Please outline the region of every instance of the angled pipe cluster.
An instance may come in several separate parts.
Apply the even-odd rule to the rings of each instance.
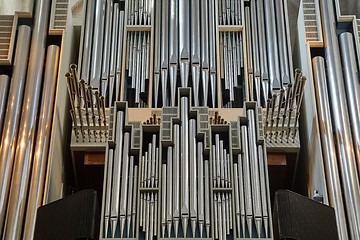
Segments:
[[[102,142],[107,140],[107,129],[108,127],[105,107],[105,97],[100,94],[97,90],[87,85],[84,79],[78,80],[77,66],[74,64],[70,64],[70,71],[65,74],[68,93],[70,101],[70,114],[73,125],[73,131],[75,136],[76,142]]]

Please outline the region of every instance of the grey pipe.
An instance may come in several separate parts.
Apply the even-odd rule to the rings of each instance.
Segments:
[[[119,22],[119,4],[115,2],[113,9],[113,14],[112,24],[113,26],[111,34],[111,51],[108,49],[104,51],[104,58],[107,57],[109,58],[109,68],[108,66],[109,75],[108,82],[109,80],[108,88],[109,88],[108,92],[109,100],[109,106],[112,106],[113,104],[114,87],[117,76],[116,73],[117,73],[116,69],[117,63],[118,48]],[[105,52],[109,52],[108,51],[110,52],[110,56],[105,56]]]
[[[356,53],[353,36],[351,33],[345,32],[340,35],[340,46],[344,71],[345,87],[349,111],[354,148],[355,153],[357,160],[358,174],[360,174],[360,110],[360,92],[359,75],[357,63]]]
[[[180,166],[181,172],[181,196],[180,194],[181,200],[181,215],[183,231],[186,233],[189,217],[189,188],[188,190],[189,182],[189,127],[188,108],[189,100],[187,96],[183,96],[181,99],[181,143],[180,145],[181,149],[180,156],[181,162]]]
[[[3,232],[2,229],[5,219],[6,207],[9,188],[14,158],[18,132],[18,126],[20,118],[20,112],[22,104],[23,95],[29,50],[31,31],[30,27],[25,25],[19,26],[18,35],[18,40],[16,46],[16,50],[14,62],[14,69],[10,84],[8,101],[5,116],[3,130],[4,133],[1,138],[0,153],[0,240]]]
[[[321,57],[316,57],[312,60],[314,76],[315,94],[317,103],[318,121],[319,121],[320,133],[322,144],[322,150],[324,161],[324,165],[327,179],[327,183],[330,203],[335,209],[339,239],[343,240],[348,239],[348,234],[343,200],[342,196],[343,196],[340,179],[333,135],[331,115],[330,114],[330,109],[328,92],[326,86],[325,60]]]
[[[170,145],[168,148],[167,155],[167,181],[166,191],[168,200],[166,206],[166,220],[168,232],[168,236],[170,236],[172,224],[172,218],[173,192],[172,187],[173,175],[172,171],[173,167],[173,149]]]
[[[325,50],[325,56],[327,60],[327,84],[330,96],[330,105],[332,113],[335,137],[339,163],[340,163],[342,180],[344,184],[344,195],[347,213],[351,239],[360,239],[360,211],[360,192],[359,179],[356,169],[355,156],[351,136],[351,132],[345,93],[344,80],[342,72],[340,54],[337,35],[336,36],[334,7],[332,1],[326,1],[320,0],[323,22],[325,22],[323,32],[325,40],[327,44]]]
[[[42,205],[42,200],[47,162],[48,153],[49,147],[53,113],[57,79],[59,54],[60,54],[60,48],[53,45],[48,48],[48,54],[45,71],[41,102],[42,102],[40,110],[40,116],[37,133],[35,150],[34,151],[34,157],[32,165],[29,194],[28,195],[26,215],[25,222],[23,239],[33,239],[33,234],[35,229],[36,209]]]
[[[107,173],[106,186],[105,206],[104,215],[105,227],[105,231],[104,232],[106,238],[108,235],[109,226],[110,220],[110,213],[111,195],[112,187],[113,169],[114,149],[109,149],[107,155],[107,170],[106,168]]]
[[[119,207],[120,199],[119,195],[120,191],[121,170],[122,156],[123,134],[124,116],[124,112],[120,111],[116,113],[116,128],[115,137],[114,135],[116,145],[115,147],[114,154],[114,158],[113,183],[111,197],[111,207],[110,211],[111,215],[111,222],[112,234],[114,237],[119,213]]]
[[[5,75],[0,75],[0,138],[2,134],[3,122],[5,115],[5,109],[8,97],[8,92],[9,80],[10,82],[9,76]]]
[[[94,25],[94,17],[95,5],[95,1],[91,0],[87,0],[86,3],[86,15],[85,24],[84,37],[82,54],[81,71],[81,78],[84,79],[88,80],[90,75],[90,65],[92,46],[92,41]]]
[[[120,99],[120,89],[121,81],[120,83],[121,78],[122,64],[123,51],[124,43],[123,45],[124,37],[124,21],[125,23],[124,15],[125,15],[124,11],[120,11],[119,18],[119,28],[118,45],[117,49],[118,49],[116,64],[117,64],[116,70],[115,97],[115,101],[119,101]]]
[[[216,56],[216,47],[215,49],[216,43],[216,29],[215,25],[216,21],[215,16],[216,16],[215,9],[215,2],[214,0],[210,0],[209,3],[209,28],[210,32],[209,35],[209,39],[210,65],[210,77],[211,97],[211,105],[213,108],[217,106],[215,102],[216,98],[216,91],[217,85],[216,87],[217,80],[216,71],[217,73]]]
[[[278,41],[277,41],[279,52],[280,72],[280,76],[281,86],[287,85],[290,81],[289,66],[289,59],[287,47],[287,41],[285,28],[284,9],[283,0],[277,0],[275,1],[276,11],[276,16]]]
[[[274,2],[272,1],[268,1],[264,0],[264,9],[266,9],[265,14],[265,24],[266,34],[268,42],[267,46],[268,56],[268,61],[269,67],[268,65],[270,83],[271,87],[271,90],[278,89],[280,88],[280,84],[279,80],[280,76],[279,69],[278,57],[277,38],[276,34],[275,15]]]
[[[197,179],[198,177],[197,186],[198,189],[197,193],[198,209],[199,229],[200,233],[200,237],[201,239],[203,235],[203,231],[205,223],[205,212],[204,203],[205,205],[204,198],[204,170],[203,149],[203,142],[198,142],[197,147]]]
[[[174,127],[174,135],[173,143],[174,141],[173,156],[173,162],[174,160],[173,169],[174,176],[173,179],[173,219],[175,236],[177,239],[178,233],[178,229],[180,217],[180,135],[179,124],[175,124]]]
[[[105,15],[106,1],[104,0],[97,0],[96,3],[95,12],[93,41],[92,48],[90,75],[89,85],[90,85],[95,89],[99,89],[100,85],[101,75],[101,66],[103,50],[102,45],[103,47],[104,33],[104,25]]]
[[[105,27],[104,42],[103,46],[104,50],[102,61],[102,73],[101,75],[102,81],[107,81],[109,76],[109,68],[110,54],[111,39],[112,35],[111,33],[112,27],[113,9],[114,9],[112,0],[106,0],[106,10]],[[106,93],[106,89],[103,89],[103,85],[101,91],[101,92],[104,97]]]
[[[7,217],[4,235],[5,239],[19,239],[21,235],[25,207],[27,188],[27,184],[30,173],[30,166],[33,150],[36,125],[37,123],[36,119],[38,110],[38,106],[41,89],[41,85],[44,62],[45,48],[48,25],[49,12],[52,1],[38,1],[35,10],[35,20],[33,29],[31,50],[30,48],[29,64],[23,102],[27,106],[23,108],[21,115],[21,121],[19,127],[19,140],[17,145],[10,191]],[[55,59],[58,55],[56,46],[51,46],[48,48],[46,60],[47,61],[46,74],[50,71],[50,74],[53,74],[51,67],[55,63]]]
[[[155,18],[155,39],[154,60],[154,103],[154,107],[158,107],[158,100],[159,94],[158,96],[159,90],[160,79],[161,59],[161,43],[162,35],[166,35],[160,31],[162,26],[161,9],[161,1],[160,1],[156,3]]]
[[[208,4],[209,5],[207,0],[202,0],[200,4],[200,8],[202,9],[201,18],[201,29],[200,27],[201,35],[201,59],[202,75],[203,97],[203,106],[207,106],[208,95],[209,83],[209,24],[209,13],[208,15],[209,8]]]
[[[192,236],[195,237],[196,225],[198,217],[198,213],[197,194],[198,190],[197,185],[197,176],[198,178],[197,171],[197,153],[196,148],[197,150],[196,139],[196,120],[194,119],[190,119],[189,122],[189,159],[190,165],[189,163],[190,186],[189,191],[190,189],[190,203],[189,210],[191,221]]]

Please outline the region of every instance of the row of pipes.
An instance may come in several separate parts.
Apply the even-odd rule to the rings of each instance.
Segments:
[[[289,83],[294,83],[294,79],[291,47],[290,38],[289,21],[287,17],[287,0],[283,1],[277,0],[250,0],[249,4],[245,6],[245,28],[247,56],[248,92],[250,101],[257,101],[259,106],[265,107],[267,99],[274,93],[278,93],[281,89],[285,89]]]
[[[80,78],[85,80],[87,85],[92,87],[94,91],[98,91],[100,95],[106,97],[108,106],[113,106],[113,102],[120,100],[121,77],[122,63],[122,54],[124,34],[124,23],[125,19],[124,8],[124,1],[116,2],[112,0],[100,0],[94,1],[86,0],[85,20],[82,35],[82,46],[79,55],[79,74]]]
[[[269,202],[268,176],[266,168],[266,150],[263,143],[259,143],[257,132],[258,124],[257,109],[247,109],[246,116],[242,120],[237,131],[241,139],[241,150],[237,154],[231,151],[227,133],[213,133],[210,151],[205,148],[205,142],[199,137],[198,120],[191,112],[189,96],[182,96],[180,100],[178,117],[171,126],[172,138],[170,145],[163,145],[157,132],[143,132],[143,138],[141,150],[138,155],[131,150],[131,134],[125,127],[125,112],[121,110],[114,114],[115,144],[108,144],[107,156],[104,200],[103,223],[101,235],[105,238],[138,238],[151,239],[155,237],[162,238],[204,238],[225,239],[230,236],[248,238],[271,238],[271,216]]]
[[[42,205],[48,161],[47,161],[49,149],[55,98],[60,50],[58,46],[54,45],[46,46],[51,2],[40,0],[35,2],[34,15],[34,23],[32,28],[26,25],[18,25],[17,39],[15,49],[15,57],[13,65],[11,78],[5,75],[0,75],[1,91],[1,110],[0,175],[0,239],[33,239],[37,208]]]
[[[175,106],[177,102],[177,87],[192,87],[193,106],[202,106],[217,107],[217,87],[222,93],[222,107],[242,107],[245,100],[257,101],[259,105],[265,107],[268,97],[286,87],[287,84],[293,82],[289,24],[287,17],[287,1],[278,1],[250,0],[242,7],[243,1],[229,0],[218,1],[213,0],[193,1],[176,0],[166,1],[134,0],[116,3],[111,0],[86,1],[86,18],[79,64],[81,71],[81,79],[88,79],[88,84],[106,96],[110,106],[115,101],[120,99],[120,89],[123,89],[123,99],[129,102],[130,107],[149,107]],[[245,25],[243,30],[217,32],[218,27],[224,27],[232,25],[240,26]],[[126,51],[125,73],[122,73],[122,64],[123,46]],[[220,60],[220,73],[221,83],[218,87],[218,68],[217,59]],[[218,54],[216,47],[218,41],[221,46]],[[243,31],[246,39],[243,46]],[[248,68],[244,71],[244,60]],[[246,55],[242,50],[246,45]],[[120,82],[124,75],[124,83]],[[123,27],[126,20],[126,29]]]
[[[322,20],[325,24],[323,26],[323,34],[326,44],[324,47],[325,56],[317,56],[313,57],[312,62],[315,95],[318,120],[324,165],[329,196],[330,205],[334,207],[337,221],[339,239],[360,239],[360,187],[359,183],[360,165],[360,87],[358,75],[358,61],[356,56],[355,41],[353,34],[349,32],[344,32],[337,36],[336,21],[333,1],[321,0],[320,5]]]

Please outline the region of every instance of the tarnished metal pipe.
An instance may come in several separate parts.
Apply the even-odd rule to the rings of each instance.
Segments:
[[[344,198],[345,200],[349,227],[351,239],[360,239],[360,209],[360,190],[358,174],[356,168],[355,156],[351,136],[351,131],[346,100],[343,74],[342,74],[340,54],[337,36],[335,26],[334,6],[332,1],[321,0],[320,3],[323,21],[325,22],[323,31],[326,44],[325,53],[327,64],[327,84],[330,96],[330,105],[332,113],[332,117],[336,143],[335,145],[338,153],[338,159],[341,169],[341,173],[344,190]]]
[[[331,115],[330,114],[330,108],[328,92],[326,86],[325,60],[321,57],[316,57],[312,59],[314,74],[315,95],[316,95],[318,118],[320,130],[320,135],[322,143],[322,150],[324,161],[324,166],[327,178],[327,182],[330,204],[334,207],[336,216],[339,239],[343,240],[348,239],[348,233],[347,229],[344,205],[342,196],[343,196],[340,179],[338,166],[333,135]]]
[[[16,50],[13,73],[10,84],[9,95],[5,117],[3,131],[4,133],[1,138],[0,153],[0,240],[2,237],[2,230],[5,219],[6,207],[8,195],[8,191],[10,186],[10,179],[12,171],[18,132],[18,126],[20,118],[20,112],[22,104],[23,95],[29,50],[31,31],[29,26],[23,25],[19,27],[18,34],[18,40],[16,46]]]
[[[29,66],[27,72],[27,78],[23,101],[23,108],[21,116],[21,121],[19,127],[19,140],[17,145],[10,192],[7,217],[4,235],[5,239],[19,239],[21,235],[27,190],[27,183],[29,176],[31,159],[33,151],[36,125],[37,123],[36,119],[38,110],[38,106],[40,95],[45,53],[46,42],[46,38],[48,27],[49,12],[52,1],[37,1],[35,8],[35,18],[33,27],[30,53],[29,58]],[[56,58],[56,46],[50,46],[48,50],[47,58],[48,64],[55,61],[51,59]]]
[[[35,227],[36,212],[37,208],[41,206],[44,186],[46,169],[51,132],[54,103],[56,92],[56,88],[58,68],[58,63],[60,51],[59,47],[55,46],[50,46],[48,50],[51,54],[50,58],[47,58],[41,100],[42,104],[40,110],[40,116],[37,133],[35,150],[34,151],[34,157],[32,165],[29,194],[28,195],[26,215],[25,222],[23,239],[33,239],[33,235]]]

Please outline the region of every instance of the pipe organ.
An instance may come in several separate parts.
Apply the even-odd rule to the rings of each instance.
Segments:
[[[101,212],[100,239],[163,239],[167,238],[226,239],[274,239],[273,232],[270,183],[268,167],[270,156],[275,153],[295,156],[291,187],[301,179],[306,193],[310,198],[315,190],[322,194],[324,202],[335,208],[339,239],[360,239],[360,187],[359,182],[360,160],[359,112],[360,108],[358,71],[360,48],[358,20],[353,16],[342,16],[338,0],[302,0],[300,4],[296,36],[290,36],[288,0],[156,0],[36,0],[33,9],[25,4],[16,12],[0,17],[0,239],[33,239],[37,207],[63,197],[66,193],[65,165],[69,165],[77,178],[76,157],[98,153],[104,154],[104,171]],[[293,48],[290,37],[297,37],[297,44]]]

